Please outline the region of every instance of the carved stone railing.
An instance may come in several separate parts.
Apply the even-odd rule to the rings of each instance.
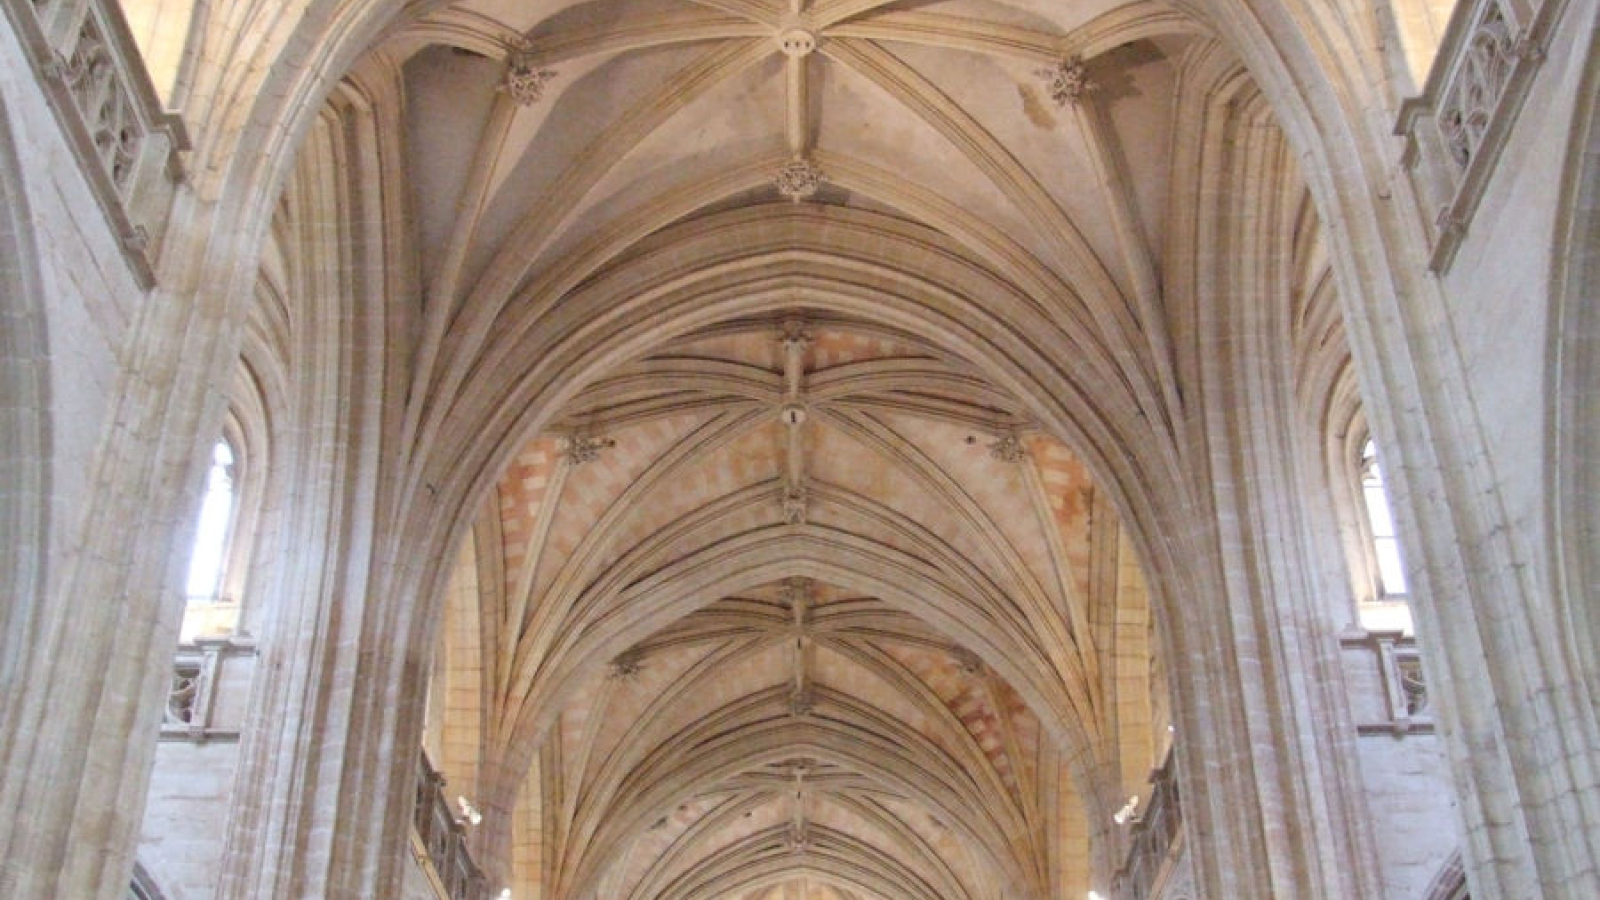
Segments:
[[[1347,681],[1354,691],[1367,696],[1351,696],[1351,707],[1357,721],[1357,732],[1364,735],[1386,734],[1399,735],[1433,733],[1434,716],[1420,655],[1415,639],[1398,632],[1375,632],[1361,632],[1341,638],[1341,649],[1348,661],[1366,672],[1349,670]]]
[[[1431,224],[1433,246],[1429,269],[1442,273],[1448,269],[1474,215],[1524,99],[1543,57],[1564,0],[1460,0],[1447,26],[1421,94],[1402,103],[1395,133],[1407,138],[1403,163],[1412,175],[1419,199],[1437,211]]]
[[[426,862],[444,895],[451,900],[492,900],[487,878],[472,860],[468,851],[464,826],[458,821],[443,791],[444,778],[430,765],[425,752],[418,751],[419,765],[413,823],[416,849],[421,851],[418,862]]]
[[[161,739],[166,740],[187,740],[238,739],[239,733],[238,722],[218,720],[217,699],[224,675],[224,668],[232,661],[251,662],[241,658],[255,656],[255,646],[247,640],[232,637],[202,639],[180,647],[174,656],[172,674],[161,725]],[[237,686],[237,693],[243,694],[247,689],[242,684]]]
[[[182,120],[162,107],[117,0],[0,0],[61,128],[138,281],[145,287],[153,285],[152,250],[162,236],[176,183],[182,178],[178,155],[189,146]]]
[[[1152,900],[1171,871],[1182,842],[1182,814],[1173,754],[1169,751],[1165,763],[1152,776],[1153,789],[1140,817],[1132,826],[1127,853],[1112,882],[1112,900]]]

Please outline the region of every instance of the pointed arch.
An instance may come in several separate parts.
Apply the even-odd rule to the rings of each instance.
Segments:
[[[10,686],[29,656],[35,606],[43,599],[48,577],[50,523],[51,397],[49,365],[50,342],[43,302],[31,214],[7,108],[0,101],[0,474],[0,595],[8,599],[0,605],[0,722],[7,722],[10,703],[17,694]],[[10,737],[10,729],[0,729],[0,742]]]
[[[1552,439],[1546,447],[1548,496],[1553,497],[1551,543],[1558,609],[1566,619],[1567,646],[1587,683],[1590,706],[1600,700],[1600,662],[1594,649],[1600,645],[1600,502],[1600,375],[1600,241],[1600,43],[1591,49],[1580,85],[1569,147],[1552,259],[1552,312],[1550,317],[1547,421]]]

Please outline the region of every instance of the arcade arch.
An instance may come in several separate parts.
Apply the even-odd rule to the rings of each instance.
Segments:
[[[1226,0],[898,3],[620,0],[563,7],[474,0],[244,0],[200,5],[178,74],[196,144],[156,258],[158,289],[129,319],[83,534],[60,590],[107,600],[71,654],[30,656],[51,701],[88,714],[6,734],[7,790],[40,821],[0,827],[0,891],[108,896],[132,829],[107,798],[139,795],[147,758],[117,740],[156,700],[155,649],[178,623],[159,603],[198,447],[214,438],[227,376],[242,352],[274,411],[265,550],[247,576],[267,644],[241,756],[219,897],[370,896],[394,889],[413,759],[439,637],[484,665],[445,664],[445,681],[475,680],[475,735],[452,761],[487,806],[478,848],[498,874],[538,871],[540,900],[586,900],[632,876],[613,862],[651,839],[608,831],[529,839],[530,802],[585,824],[606,807],[548,793],[606,739],[575,713],[590,692],[622,691],[632,651],[709,618],[727,641],[771,627],[780,579],[806,577],[875,624],[827,649],[834,682],[916,668],[883,646],[961,645],[943,661],[985,689],[996,732],[934,735],[1007,748],[978,811],[1005,810],[1022,759],[1059,806],[1046,852],[1002,865],[1040,894],[1101,885],[1124,848],[1104,812],[1124,799],[1170,710],[1198,892],[1212,896],[1381,897],[1379,847],[1328,617],[1362,590],[1339,551],[1341,504],[1328,494],[1329,424],[1354,407],[1388,453],[1424,629],[1439,636],[1438,707],[1468,830],[1463,857],[1487,897],[1536,889],[1577,898],[1591,887],[1592,707],[1562,680],[1580,662],[1540,614],[1540,585],[1562,581],[1557,607],[1581,626],[1581,571],[1529,571],[1494,474],[1439,284],[1425,269],[1434,230],[1389,134],[1403,85],[1379,10],[1353,0]],[[877,893],[885,843],[938,845],[901,813],[885,818],[846,792],[817,832],[834,891]],[[774,865],[771,822],[749,840],[689,840],[637,885],[690,862],[700,883],[725,886],[729,858],[761,867],[751,897],[806,866]],[[508,482],[537,447],[572,459],[571,493],[520,536],[505,529]],[[789,321],[902,346],[811,371],[760,359]],[[1546,497],[1560,542],[1557,568],[1581,558],[1585,512]],[[1543,51],[1589,47],[1547,14],[1517,76],[1536,79]],[[1565,346],[1551,419],[1569,422],[1582,353]],[[723,484],[708,462],[743,448],[771,474]],[[904,705],[952,682],[930,667],[879,699]],[[844,690],[821,690],[789,716],[840,714]],[[678,506],[649,504],[695,482],[723,488]],[[902,718],[857,716],[854,728],[897,735]],[[759,785],[779,759],[716,776]],[[1033,754],[1011,747],[1030,719],[1043,736]],[[466,559],[479,579],[439,601]],[[966,837],[999,845],[1017,829],[985,826]],[[103,835],[103,859],[59,835]],[[1593,19],[1592,0],[1568,0],[1579,24]],[[1046,785],[1047,751],[1071,757]],[[60,780],[72,802],[39,802]],[[947,887],[976,883],[949,865]]]

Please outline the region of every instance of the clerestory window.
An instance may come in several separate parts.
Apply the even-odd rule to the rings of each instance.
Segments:
[[[212,603],[220,599],[229,545],[236,510],[235,455],[227,439],[220,439],[214,446],[189,564],[186,591],[190,603]]]
[[[1367,514],[1374,554],[1377,565],[1380,592],[1382,597],[1400,597],[1406,595],[1407,590],[1399,546],[1374,442],[1368,439],[1362,448],[1360,473],[1362,492]]]

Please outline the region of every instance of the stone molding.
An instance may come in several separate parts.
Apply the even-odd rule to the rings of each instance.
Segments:
[[[1427,266],[1432,272],[1447,273],[1488,186],[1522,106],[1538,74],[1567,0],[1543,0],[1530,15],[1526,5],[1508,0],[1466,0],[1456,5],[1420,95],[1402,102],[1394,132],[1406,140],[1401,164],[1410,172],[1421,196],[1437,210],[1431,222],[1432,252]]]
[[[1365,650],[1371,653],[1373,663],[1378,673],[1383,707],[1388,713],[1387,721],[1366,721],[1355,723],[1360,735],[1391,734],[1397,736],[1412,734],[1433,734],[1435,725],[1419,650],[1415,638],[1398,632],[1358,632],[1341,636],[1340,643],[1343,648]]]
[[[17,34],[61,128],[133,274],[145,289],[155,285],[154,262],[176,185],[184,176],[179,156],[191,146],[182,119],[162,107],[118,2],[114,0],[0,0],[0,5]]]
[[[160,739],[199,742],[215,740],[237,740],[241,734],[237,725],[219,726],[213,716],[223,668],[233,659],[256,656],[257,650],[253,640],[235,636],[220,638],[203,638],[179,648],[173,659],[172,681],[163,710]]]

